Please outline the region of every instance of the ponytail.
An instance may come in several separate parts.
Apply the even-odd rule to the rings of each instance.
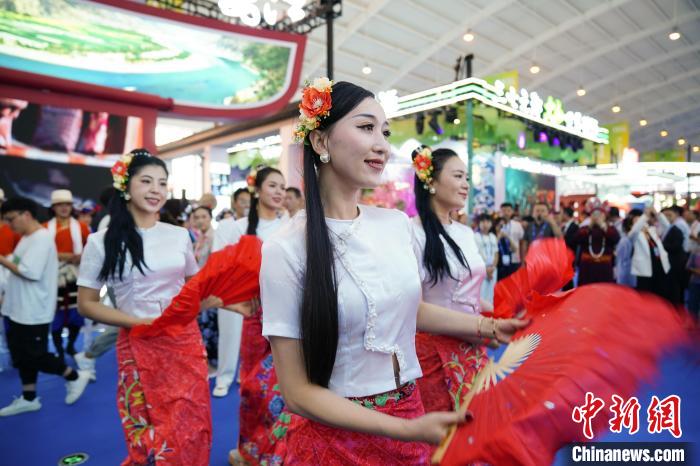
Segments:
[[[335,360],[339,336],[338,319],[337,285],[333,257],[333,251],[320,194],[319,183],[316,173],[315,154],[310,146],[304,146],[304,181],[306,205],[306,247],[307,253],[301,319],[301,329],[302,345],[307,376],[312,383],[327,387],[330,379]]]

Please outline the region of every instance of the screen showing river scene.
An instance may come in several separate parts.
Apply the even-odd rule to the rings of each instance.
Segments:
[[[207,28],[82,0],[0,0],[0,66],[13,69],[92,84],[152,94],[172,99],[178,104],[204,108],[231,109],[263,105],[282,95],[289,85],[297,50],[297,43],[251,36]]]

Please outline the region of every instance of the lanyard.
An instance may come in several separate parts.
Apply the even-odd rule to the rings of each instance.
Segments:
[[[535,230],[535,223],[533,222],[531,226],[532,226],[532,235],[533,239],[543,238],[546,229],[547,223],[543,222],[541,226],[537,232]]]
[[[507,238],[503,238],[499,239],[498,244],[499,253],[501,256],[510,255],[510,244]]]

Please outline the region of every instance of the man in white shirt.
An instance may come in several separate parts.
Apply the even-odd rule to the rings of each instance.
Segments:
[[[10,271],[1,313],[9,320],[8,344],[13,360],[18,368],[22,386],[22,396],[0,410],[0,416],[7,416],[39,410],[42,406],[36,394],[36,383],[39,372],[61,375],[66,379],[66,404],[74,404],[83,393],[89,380],[89,373],[68,367],[58,356],[48,352],[48,340],[49,326],[54,317],[57,294],[58,256],[53,236],[36,221],[37,204],[27,198],[12,198],[2,205],[1,211],[3,219],[17,233],[23,236],[10,258],[0,256],[0,265]]]
[[[284,201],[284,205],[288,212],[289,218],[294,217],[295,214],[304,207],[305,202],[303,196],[301,192],[298,188],[294,187],[287,187]]]
[[[519,265],[521,262],[520,253],[521,243],[524,237],[524,231],[520,222],[513,219],[514,214],[513,205],[510,203],[506,202],[500,205],[501,215],[504,220],[502,231],[511,238],[511,249],[510,262],[515,265]],[[516,267],[513,268],[515,271]]]

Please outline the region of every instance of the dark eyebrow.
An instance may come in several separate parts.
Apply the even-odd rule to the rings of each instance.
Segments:
[[[362,114],[358,114],[353,116],[352,118],[368,118],[377,121],[377,117],[371,114],[364,113]]]

